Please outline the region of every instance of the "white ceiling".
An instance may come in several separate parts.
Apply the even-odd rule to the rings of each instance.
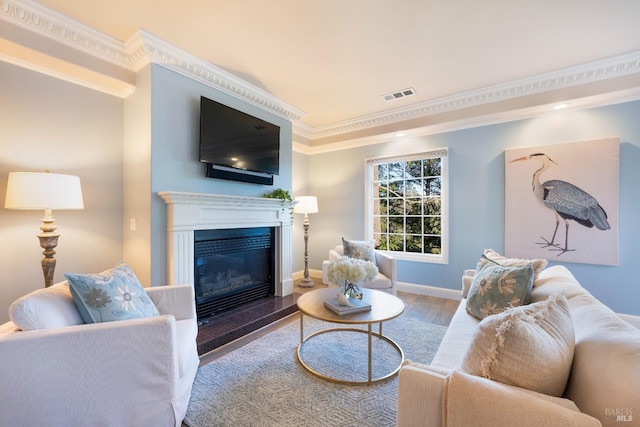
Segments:
[[[41,4],[125,43],[139,30],[143,29],[181,49],[246,81],[305,113],[298,125],[308,129],[325,129],[364,118],[470,93],[493,86],[522,80],[627,54],[640,53],[640,1],[634,0],[270,0],[120,0],[98,1],[76,0],[40,0]],[[392,101],[384,101],[381,95],[412,87],[416,95]],[[611,86],[616,91],[638,86],[636,80]],[[554,100],[576,96],[566,90],[556,93]],[[578,96],[592,95],[583,91]]]

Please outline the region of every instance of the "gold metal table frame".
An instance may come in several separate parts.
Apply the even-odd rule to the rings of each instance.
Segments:
[[[303,293],[296,302],[300,311],[300,343],[296,351],[296,358],[303,368],[312,374],[322,379],[336,383],[352,385],[367,385],[387,379],[397,374],[404,360],[404,354],[400,346],[390,338],[383,334],[382,326],[383,322],[396,318],[404,312],[404,304],[399,298],[381,291],[362,288],[364,300],[370,303],[372,307],[370,311],[350,314],[341,316],[324,307],[324,301],[334,296],[338,292],[338,288],[325,288]],[[306,364],[301,355],[301,350],[306,342],[319,335],[335,332],[345,332],[366,333],[368,337],[368,369],[366,381],[352,381],[328,376],[316,371]],[[398,365],[391,373],[373,379],[373,337],[383,340],[392,346],[400,356],[400,361]],[[346,327],[329,328],[317,331],[306,337],[304,335],[304,315],[327,322],[346,325]],[[350,325],[368,325],[366,330],[348,326]],[[373,332],[373,326],[376,322],[379,326],[377,332]]]

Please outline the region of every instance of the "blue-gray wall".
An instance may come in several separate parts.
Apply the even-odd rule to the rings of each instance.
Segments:
[[[364,237],[364,159],[375,156],[415,152],[448,146],[450,175],[449,212],[450,251],[448,265],[400,261],[398,267],[399,282],[459,289],[462,269],[473,268],[484,248],[504,251],[504,149],[530,147],[620,136],[619,265],[614,267],[571,263],[566,264],[583,286],[616,312],[640,315],[640,281],[636,266],[640,258],[637,244],[640,240],[640,225],[637,220],[640,209],[640,166],[640,101],[585,110],[556,112],[534,118],[402,140],[309,156],[308,160],[309,176],[309,193],[318,196],[321,212],[313,217],[313,233],[310,243],[310,268],[319,270],[329,248],[339,244],[341,236],[357,239]]]
[[[0,200],[3,207],[8,174],[15,171],[49,171],[79,176],[83,190],[84,210],[53,210],[60,236],[55,257],[57,261],[54,282],[65,280],[64,272],[88,273],[101,271],[112,267],[122,259],[122,166],[123,100],[89,89],[0,61]],[[40,261],[43,256],[37,237],[43,212],[0,209],[0,268],[4,277],[0,286],[0,324],[9,320],[7,308],[15,299],[45,286]]]
[[[292,125],[290,121],[158,65],[152,65],[138,73],[138,81],[136,92],[127,103],[136,104],[142,112],[125,118],[126,128],[137,126],[131,120],[143,122],[142,129],[138,129],[135,136],[125,139],[125,146],[130,145],[149,151],[146,165],[138,166],[134,164],[128,166],[125,157],[125,173],[130,170],[130,176],[135,176],[135,167],[149,168],[150,181],[147,187],[139,186],[131,180],[125,178],[125,195],[132,203],[125,203],[125,229],[128,224],[127,218],[148,218],[147,230],[140,228],[135,232],[125,230],[125,254],[141,277],[148,278],[147,284],[158,285],[167,283],[167,206],[157,193],[164,191],[174,191],[249,196],[260,196],[277,188],[292,190]],[[275,177],[273,186],[205,178],[205,165],[199,162],[199,116],[201,95],[275,124],[281,127],[280,152],[280,174]],[[129,211],[128,206],[139,203],[140,198],[149,200],[148,204]],[[150,118],[150,130],[144,119],[146,113]],[[125,147],[125,151],[136,151],[130,147]],[[140,245],[135,244],[136,240],[141,241]],[[134,188],[133,193],[128,190]]]

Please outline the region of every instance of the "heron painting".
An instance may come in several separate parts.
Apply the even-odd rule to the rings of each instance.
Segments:
[[[509,150],[505,153],[505,252],[521,257],[540,257],[558,261],[582,262],[611,265],[617,265],[617,207],[618,185],[618,153],[619,142],[617,138],[523,149]]]

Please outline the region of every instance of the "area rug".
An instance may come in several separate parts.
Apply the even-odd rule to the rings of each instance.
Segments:
[[[397,392],[397,376],[369,385],[344,385],[325,381],[306,371],[296,360],[296,349],[300,341],[300,327],[298,319],[203,366],[198,370],[184,423],[190,427],[229,426],[239,427],[338,426],[394,426],[396,418]],[[302,357],[314,370],[333,376],[358,381],[365,380],[367,373],[367,334],[352,332],[339,332],[318,335],[303,345]],[[427,364],[431,361],[446,331],[445,327],[402,316],[383,324],[383,334],[393,339],[403,349],[406,359]],[[400,360],[397,351],[383,340],[374,339],[373,346],[374,352],[373,377],[381,377],[395,368]],[[314,331],[333,326],[305,316],[305,337]]]

